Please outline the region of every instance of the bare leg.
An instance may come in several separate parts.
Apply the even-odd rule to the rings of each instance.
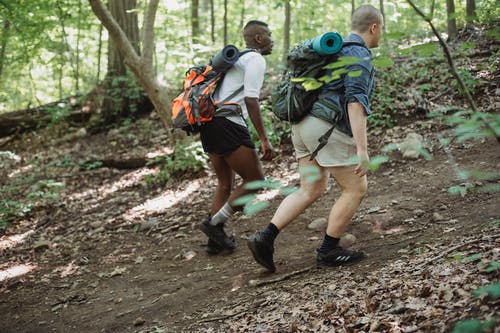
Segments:
[[[367,176],[360,177],[354,173],[355,166],[349,166],[347,167],[330,167],[328,169],[340,187],[342,192],[340,196],[331,209],[326,234],[332,237],[340,238],[344,233],[350,223],[352,218],[359,207],[367,191]]]
[[[212,202],[211,210],[210,212],[212,216],[219,211],[228,199],[230,195],[234,182],[234,172],[224,159],[224,158],[216,154],[209,154],[209,157],[217,177],[217,186]]]
[[[287,196],[281,203],[275,213],[271,221],[279,230],[283,229],[285,227],[298,216],[318,198],[323,194],[327,184],[329,176],[328,172],[317,164],[315,160],[311,161],[310,162],[309,157],[305,157],[299,160],[299,167],[310,166],[317,166],[320,170],[320,179],[312,183],[307,181],[305,176],[301,174],[300,185],[300,189],[297,191]]]
[[[235,188],[226,201],[232,206],[232,201],[246,194],[255,192],[255,190],[249,190],[244,187],[246,183],[257,180],[263,180],[264,176],[261,164],[258,158],[257,153],[254,149],[244,146],[240,146],[239,148],[224,158],[225,163],[243,179],[243,183],[239,186]],[[240,207],[232,207],[235,209],[240,209],[243,207],[239,206]]]

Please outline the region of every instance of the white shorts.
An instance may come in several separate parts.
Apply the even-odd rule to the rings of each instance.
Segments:
[[[328,142],[324,147],[320,149],[315,159],[319,165],[323,167],[346,166],[358,164],[356,163],[357,152],[355,142],[353,138],[343,133],[335,128],[328,140]],[[292,141],[294,146],[297,159],[311,155],[314,150],[318,147],[319,143],[318,139],[333,126],[332,124],[324,120],[308,115],[300,123],[292,125]]]

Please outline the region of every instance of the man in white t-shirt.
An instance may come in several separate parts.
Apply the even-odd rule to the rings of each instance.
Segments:
[[[246,122],[249,117],[259,136],[263,161],[273,159],[275,153],[266,134],[261,115],[259,101],[260,90],[263,84],[266,67],[266,62],[263,56],[271,54],[273,45],[271,34],[267,24],[253,19],[247,23],[243,30],[243,35],[247,48],[226,75],[216,95],[216,100],[223,100],[242,87],[242,91],[235,96],[229,101],[238,103],[242,110],[242,115],[233,115],[217,117],[200,128],[200,135],[204,151],[208,154],[218,180],[218,185],[213,198],[209,218],[201,223],[199,227],[209,238],[207,252],[214,254],[226,250],[233,250],[236,246],[234,237],[227,235],[224,230],[224,225],[234,212],[243,208],[232,204],[234,200],[253,191],[245,189],[244,185],[249,182],[264,179],[262,167],[254,144],[251,139]],[[232,191],[235,173],[242,177],[243,183]]]

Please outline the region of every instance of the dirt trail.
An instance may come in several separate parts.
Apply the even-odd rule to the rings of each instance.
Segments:
[[[474,191],[463,197],[448,194],[447,188],[460,183],[454,171],[454,162],[462,169],[479,168],[484,171],[498,171],[500,166],[500,149],[494,140],[450,146],[450,156],[438,144],[433,130],[422,131],[435,159],[403,160],[397,151],[391,155],[391,160],[369,177],[369,193],[348,232],[357,237],[354,246],[367,252],[369,257],[357,265],[323,270],[313,269],[315,250],[322,238],[322,231],[308,230],[307,225],[316,218],[326,217],[339,189],[332,183],[329,191],[281,234],[277,240],[275,256],[278,268],[277,274],[267,274],[253,260],[245,244],[245,238],[266,226],[281,198],[270,197],[270,207],[251,217],[239,215],[228,225],[240,244],[234,253],[209,257],[205,252],[205,238],[195,227],[204,217],[214,184],[212,175],[193,180],[172,180],[167,188],[150,189],[141,183],[142,176],[151,169],[124,171],[103,168],[82,172],[69,168],[54,168],[44,177],[65,180],[66,186],[58,205],[35,209],[27,219],[9,229],[9,234],[0,238],[0,272],[24,265],[28,272],[15,277],[3,278],[0,291],[0,311],[6,319],[0,321],[0,332],[241,332],[328,331],[332,329],[353,332],[374,327],[373,331],[390,331],[390,320],[398,320],[402,331],[447,331],[458,319],[475,316],[485,320],[495,314],[493,303],[485,301],[475,307],[460,303],[473,300],[470,291],[488,281],[498,281],[498,269],[489,275],[456,264],[444,269],[451,261],[436,260],[417,271],[419,276],[412,276],[412,270],[450,248],[472,239],[471,244],[453,252],[483,252],[482,262],[498,261],[499,237],[487,238],[499,234],[500,202],[497,194]],[[69,156],[75,160],[86,155],[112,154],[118,156],[130,147],[130,142],[116,141],[107,134],[83,139],[35,144],[36,137],[31,137],[32,148],[17,150],[22,159],[17,168],[27,165],[36,157],[42,163],[50,163]],[[405,293],[395,296],[390,293],[399,269],[400,283],[414,279],[423,285],[405,288],[429,288],[440,295],[432,304],[443,309],[424,316],[425,307],[383,311],[386,299],[378,300],[372,312],[367,297],[379,285],[389,289],[382,294],[392,295],[388,310],[409,298]],[[265,165],[267,175],[297,184],[292,155],[285,154],[278,162]],[[374,156],[386,142],[402,140],[408,129],[397,128],[387,132],[382,143],[372,136]],[[135,144],[135,153],[161,147],[161,138],[150,138],[147,145]],[[438,284],[450,283],[454,278],[457,285],[451,296],[442,295]],[[460,269],[455,274],[432,277],[432,270]],[[470,277],[463,281],[457,280],[466,268]],[[359,307],[364,309],[352,314],[348,311]],[[485,183],[472,183],[476,190]],[[420,296],[424,302],[434,296]],[[415,312],[420,313],[410,319],[406,316]],[[458,309],[451,304],[462,304]]]

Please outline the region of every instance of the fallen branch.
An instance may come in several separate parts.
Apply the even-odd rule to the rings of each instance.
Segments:
[[[452,252],[464,246],[479,242],[497,238],[500,237],[500,234],[494,234],[496,235],[485,236],[473,239],[460,244],[449,249],[430,259],[420,265],[416,267],[416,269],[420,269],[429,264],[437,260],[446,256]]]
[[[285,274],[277,278],[269,280],[251,280],[249,281],[249,285],[253,287],[258,287],[278,282],[283,281],[290,278],[310,271],[316,267],[314,266],[310,266],[287,274]]]
[[[243,310],[235,313],[217,317],[209,318],[198,321],[201,323],[211,322],[228,319],[243,314],[247,312],[247,310]]]

